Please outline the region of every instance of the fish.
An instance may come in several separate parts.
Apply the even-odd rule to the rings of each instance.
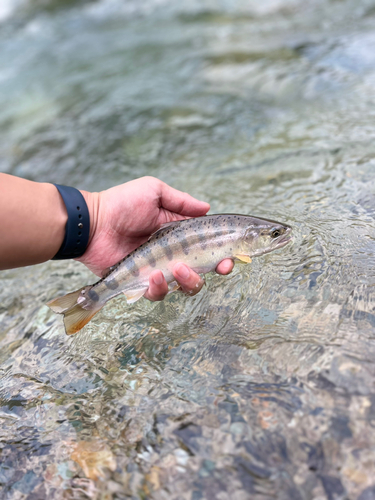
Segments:
[[[98,282],[49,301],[47,305],[55,312],[64,316],[64,326],[68,336],[81,330],[108,301],[122,293],[124,294],[128,303],[133,304],[143,296],[149,287],[149,275],[156,269],[161,269],[171,292],[179,288],[172,272],[174,265],[178,262],[183,262],[199,274],[205,274],[214,270],[222,260],[229,258],[237,262],[250,263],[252,258],[283,247],[291,240],[292,227],[275,221],[239,214],[215,214],[194,218],[190,218],[163,224],[148,240],[126,256],[119,262],[110,268]]]

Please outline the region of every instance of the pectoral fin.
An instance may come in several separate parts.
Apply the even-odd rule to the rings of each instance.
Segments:
[[[240,254],[236,254],[234,257],[238,260],[245,263],[251,263],[252,261],[252,260],[248,255]]]
[[[126,297],[128,304],[132,304],[139,300],[145,293],[147,290],[147,288],[140,288],[142,289],[137,289],[125,291],[124,294]]]

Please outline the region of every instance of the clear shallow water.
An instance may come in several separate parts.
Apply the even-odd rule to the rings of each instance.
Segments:
[[[129,308],[122,299],[113,300],[79,336],[66,338],[60,319],[43,304],[50,298],[96,280],[80,263],[52,262],[31,268],[0,272],[0,466],[1,498],[198,499],[375,499],[375,433],[375,219],[375,3],[370,1],[327,1],[303,2],[298,0],[174,2],[160,1],[2,2],[0,10],[0,170],[32,179],[65,183],[96,191],[143,175],[153,175],[211,203],[212,212],[238,212],[278,219],[294,226],[294,243],[279,251],[254,260],[250,266],[237,266],[229,277],[208,276],[206,289],[192,299],[175,293],[159,305],[143,301]]]

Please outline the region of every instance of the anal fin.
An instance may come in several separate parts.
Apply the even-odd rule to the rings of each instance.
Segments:
[[[181,288],[180,285],[177,281],[173,281],[169,283],[168,288],[168,294],[171,293],[172,293],[180,289]]]
[[[139,300],[146,292],[147,290],[147,288],[142,288],[140,289],[129,290],[124,292],[123,292],[126,297],[128,304],[132,304]]]

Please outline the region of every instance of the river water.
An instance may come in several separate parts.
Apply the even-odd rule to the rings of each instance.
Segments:
[[[230,212],[269,217],[293,225],[294,242],[281,250],[253,260],[252,265],[237,265],[230,276],[208,275],[206,287],[195,298],[172,293],[162,304],[142,300],[130,307],[121,297],[110,302],[82,332],[72,338],[65,336],[61,320],[44,305],[47,300],[96,280],[81,263],[61,261],[0,273],[0,499],[41,499],[266,500],[375,500],[375,2],[371,0],[142,0],[59,1],[55,0],[0,0],[0,170],[34,180],[56,182],[96,191],[145,175],[152,175],[211,203],[211,213]]]

